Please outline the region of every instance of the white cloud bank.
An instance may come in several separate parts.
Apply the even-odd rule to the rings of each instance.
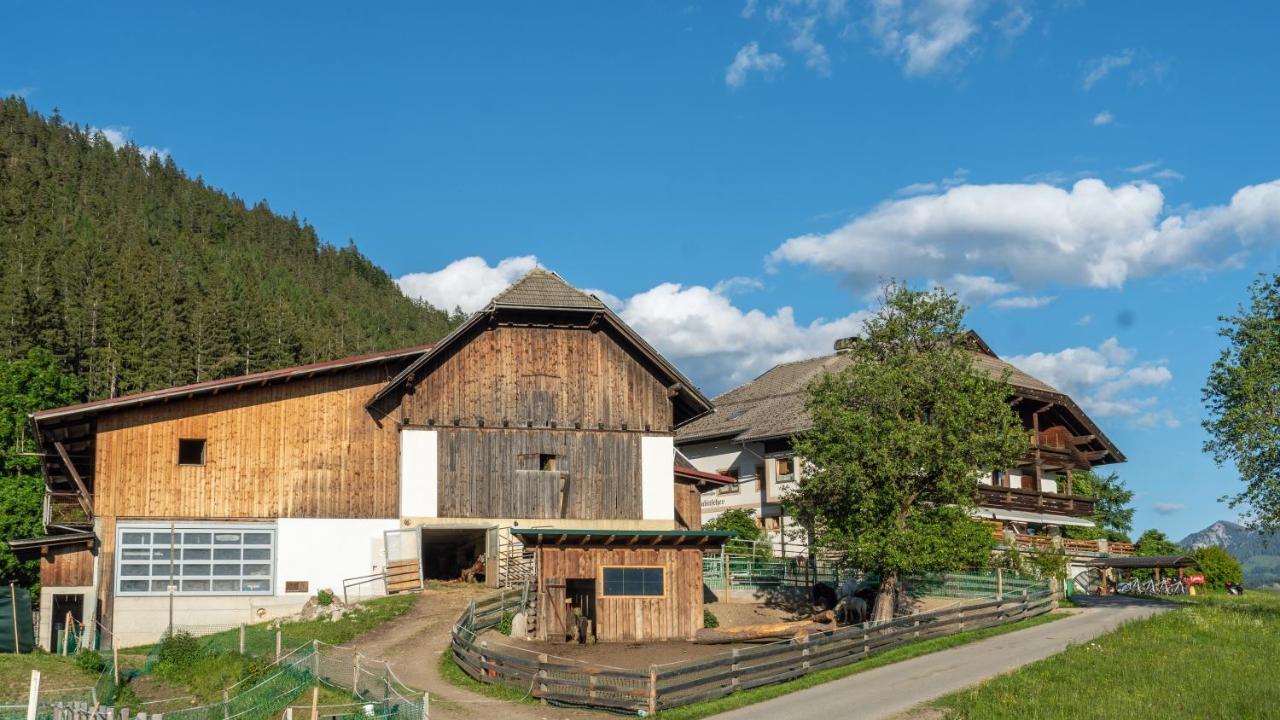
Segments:
[[[1180,423],[1169,411],[1158,407],[1158,398],[1150,393],[1167,384],[1174,378],[1165,361],[1136,363],[1136,350],[1122,346],[1113,336],[1095,348],[1080,346],[1049,353],[1042,352],[1005,357],[1008,362],[1070,395],[1093,416],[1127,418],[1132,426],[1139,428],[1177,427]]]
[[[761,54],[758,42],[752,41],[740,49],[734,59],[726,69],[725,76],[725,83],[734,89],[744,87],[750,73],[756,72],[768,77],[785,66],[785,61],[780,55],[770,52]]]
[[[100,133],[115,149],[124,147],[132,142],[129,136],[130,129],[126,127],[114,126],[109,126],[101,128],[90,127],[86,130],[91,137]],[[155,157],[163,160],[169,157],[170,153],[168,147],[163,149],[148,145],[137,146],[140,153],[146,157]]]
[[[804,264],[843,274],[852,287],[859,290],[873,289],[883,278],[936,279],[962,275],[980,277],[1019,288],[1047,283],[1105,288],[1121,287],[1127,280],[1165,271],[1220,267],[1237,261],[1253,242],[1273,242],[1280,229],[1280,180],[1240,188],[1226,205],[1168,211],[1161,188],[1145,181],[1109,187],[1099,179],[1083,179],[1066,188],[1044,183],[961,185],[937,193],[887,201],[832,231],[789,238],[770,254],[770,263]]]
[[[601,290],[586,290],[611,306],[634,329],[708,392],[716,393],[748,381],[774,365],[830,353],[835,339],[857,333],[867,313],[860,311],[833,320],[817,319],[807,323],[798,322],[791,307],[782,307],[773,312],[742,308],[734,303],[732,295],[759,288],[759,281],[748,278],[731,278],[710,286],[664,283],[625,299]],[[473,312],[483,307],[490,299],[538,264],[535,256],[519,256],[490,265],[480,256],[456,260],[439,271],[408,274],[396,280],[405,295],[426,300],[436,307]]]

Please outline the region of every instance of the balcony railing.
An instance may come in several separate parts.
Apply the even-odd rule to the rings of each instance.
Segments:
[[[979,484],[977,501],[980,506],[1024,511],[1065,515],[1076,517],[1088,517],[1094,513],[1095,499],[1089,497],[1037,491],[1019,488],[992,486]]]
[[[1069,555],[1100,554],[1113,555],[1133,555],[1136,547],[1131,543],[1109,542],[1102,540],[1082,540],[1062,538],[1058,541],[1063,550]],[[1042,551],[1055,548],[1055,538],[1045,535],[1014,534],[1012,543],[1022,550]],[[993,535],[998,543],[1005,544],[1010,539],[1000,530],[994,530]]]
[[[92,527],[92,519],[85,512],[78,499],[76,493],[52,492],[47,492],[45,496],[45,506],[44,510],[45,524],[69,527]]]

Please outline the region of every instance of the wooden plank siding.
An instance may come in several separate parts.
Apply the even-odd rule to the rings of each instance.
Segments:
[[[638,519],[642,517],[640,434],[624,432],[530,429],[472,429],[450,428],[439,430],[438,491],[440,517],[469,518],[535,518]],[[535,461],[540,454],[556,455],[556,471],[540,471]]]
[[[667,389],[646,365],[621,346],[607,331],[584,328],[497,326],[480,331],[425,369],[426,373],[402,400],[402,418],[413,424],[501,426],[504,420],[515,426],[550,427],[671,432],[674,412]]]
[[[80,545],[71,545],[44,547],[41,552],[40,577],[41,585],[45,587],[78,587],[93,586],[93,563],[94,555],[88,543]]]
[[[128,409],[99,417],[96,441],[94,512],[100,517],[173,518],[268,518],[285,517],[382,518],[398,516],[398,436],[393,422],[376,423],[363,406],[389,375],[385,368],[373,367],[232,392]],[[205,465],[183,467],[177,464],[178,439],[205,438]]]
[[[701,520],[701,505],[702,495],[695,483],[676,481],[674,485],[675,505],[675,517],[677,529],[694,530],[700,530],[702,525]]]
[[[538,549],[539,574],[544,584],[549,577],[566,581],[582,579],[595,581],[596,605],[596,636],[600,642],[619,642],[692,638],[703,622],[702,550],[695,548],[624,548],[543,546]],[[601,570],[604,566],[662,566],[665,570],[665,597],[604,597]],[[550,597],[539,597],[539,612],[549,612]],[[550,623],[539,622],[539,627],[543,633]]]

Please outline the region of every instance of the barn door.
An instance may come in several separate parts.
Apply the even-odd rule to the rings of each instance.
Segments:
[[[542,605],[544,614],[547,640],[554,643],[564,643],[568,632],[568,617],[569,609],[566,603],[566,582],[564,578],[545,578],[544,583],[544,597],[545,601]]]
[[[386,568],[384,574],[387,594],[422,589],[421,544],[420,528],[409,529],[385,531],[384,538],[386,553]]]

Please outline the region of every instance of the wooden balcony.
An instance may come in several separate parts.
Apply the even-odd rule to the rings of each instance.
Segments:
[[[46,526],[58,526],[76,528],[90,528],[94,525],[91,517],[87,514],[77,498],[77,494],[72,492],[56,492],[50,491],[45,494],[44,518]]]
[[[980,506],[1022,511],[1082,517],[1090,516],[1094,513],[1095,498],[1015,488],[984,485],[979,484],[977,501]]]
[[[1134,555],[1135,546],[1129,543],[1109,542],[1102,540],[1083,540],[1060,538],[1061,549],[1069,555],[1109,555],[1113,556]],[[1015,534],[1012,542],[1021,550],[1039,551],[1052,549],[1055,545],[1054,537],[1043,535]],[[1009,541],[1002,530],[993,530],[993,536],[999,545]]]

